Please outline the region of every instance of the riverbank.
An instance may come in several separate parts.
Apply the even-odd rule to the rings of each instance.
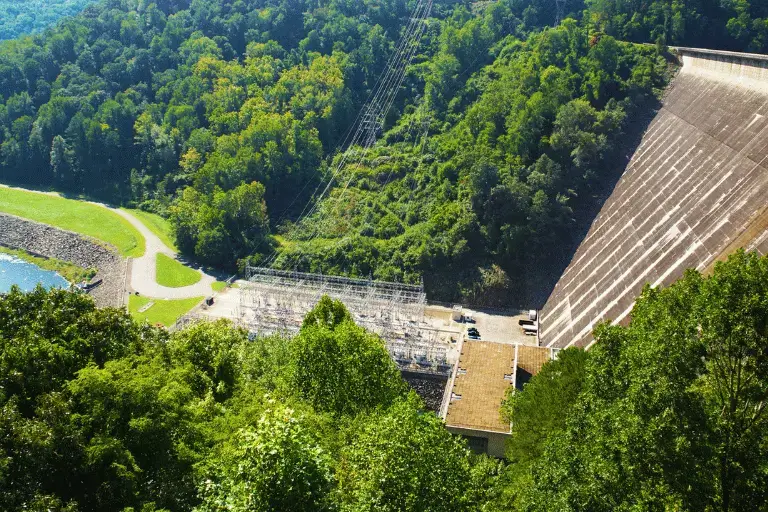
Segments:
[[[144,254],[145,249],[143,236],[128,221],[115,211],[102,205],[81,200],[65,198],[55,193],[28,190],[0,185],[0,212],[41,223],[72,232],[79,233],[112,246],[124,257],[138,257]]]
[[[75,264],[58,259],[35,255],[21,249],[16,249],[0,245],[0,254],[5,254],[35,265],[41,269],[56,272],[70,283],[75,284],[90,280],[98,271],[94,268],[83,268]]]
[[[90,239],[82,235],[11,215],[0,213],[0,245],[24,251],[33,255],[60,260],[77,266],[85,270],[91,268],[96,269],[95,280],[102,280],[101,284],[90,292],[98,306],[124,307],[125,302],[126,264],[115,248],[107,248],[103,242]]]

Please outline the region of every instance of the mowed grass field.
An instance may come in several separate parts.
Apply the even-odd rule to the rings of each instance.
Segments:
[[[158,253],[156,259],[156,280],[159,285],[176,288],[192,285],[200,281],[202,276],[197,270],[187,267],[178,261],[162,253]]]
[[[178,251],[175,245],[170,222],[166,219],[156,214],[143,211],[144,210],[123,208],[121,209],[133,215],[137,218],[165,244],[174,251]]]
[[[0,187],[0,212],[7,213],[92,237],[115,246],[123,256],[138,257],[144,254],[145,248],[144,238],[129,222],[107,208],[77,200],[66,199],[58,196],[3,187]]]
[[[156,299],[132,295],[129,298],[129,312],[136,320],[145,320],[154,325],[159,323],[167,327],[173,326],[176,320],[189,311],[203,300],[204,296],[185,299],[172,300]],[[152,306],[142,314],[137,311],[150,302],[155,302]]]

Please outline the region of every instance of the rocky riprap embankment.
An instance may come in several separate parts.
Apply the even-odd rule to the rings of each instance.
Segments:
[[[94,268],[98,270],[94,280],[102,279],[102,283],[89,293],[99,307],[111,306],[120,307],[124,306],[124,290],[126,267],[125,260],[118,255],[116,250],[107,248],[100,243],[78,234],[6,214],[0,214],[0,244],[29,252],[33,254],[66,261],[84,268]]]
[[[435,376],[429,376],[421,375],[409,372],[402,373],[404,379],[409,385],[423,400],[427,409],[436,413],[439,412],[448,379]]]

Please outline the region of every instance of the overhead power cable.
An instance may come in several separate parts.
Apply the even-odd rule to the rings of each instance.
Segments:
[[[314,215],[322,201],[329,193],[333,184],[347,167],[360,166],[369,151],[382,131],[386,116],[394,102],[404,79],[408,67],[417,52],[421,39],[426,30],[426,23],[431,11],[433,0],[419,0],[411,18],[394,52],[389,59],[384,73],[377,82],[368,100],[357,116],[354,133],[328,181],[320,183],[297,219],[296,226]],[[340,206],[344,196],[354,176],[354,172],[349,172],[349,176],[335,202],[335,206],[315,221],[308,243],[318,237],[323,217],[329,215]],[[277,248],[265,261],[264,266],[274,266],[278,253]],[[317,194],[322,186],[322,193]]]

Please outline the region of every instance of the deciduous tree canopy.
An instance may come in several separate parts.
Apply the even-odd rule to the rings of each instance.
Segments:
[[[75,15],[95,0],[3,0],[0,4],[0,40],[11,39],[24,34],[38,33],[54,24],[63,17]]]
[[[768,9],[764,2],[745,0],[567,0],[563,14],[571,16],[555,29],[555,0],[503,0],[473,3],[438,0],[382,128],[379,143],[361,159],[351,157],[336,174],[344,141],[407,28],[416,3],[412,0],[357,1],[259,0],[101,0],[38,35],[0,43],[0,180],[90,195],[169,216],[181,251],[205,263],[231,269],[244,262],[417,283],[422,276],[432,298],[499,305],[522,300],[543,254],[558,262],[559,248],[573,237],[575,215],[589,205],[598,185],[622,165],[624,136],[644,111],[651,111],[668,75],[663,50],[665,43],[756,51],[768,51]]]
[[[716,266],[713,276],[705,277],[690,270],[681,281],[664,290],[646,288],[634,308],[630,327],[602,325],[595,332],[596,342],[587,354],[579,394],[555,421],[547,420],[550,429],[544,442],[527,432],[520,432],[521,440],[533,439],[532,470],[521,476],[528,483],[511,501],[524,510],[705,510],[742,511],[764,509],[768,500],[765,483],[768,424],[765,413],[768,385],[765,363],[768,349],[768,259],[741,252]],[[542,418],[542,412],[525,404],[545,391],[554,392],[577,377],[570,371],[553,374],[560,360],[534,379],[512,403],[512,422],[524,428],[531,419]],[[510,447],[513,458],[528,444],[513,442]],[[529,389],[535,394],[526,399]],[[547,404],[538,403],[548,412]]]
[[[568,348],[508,399],[503,411],[513,431],[504,463],[471,455],[462,439],[448,432],[435,414],[423,411],[419,398],[407,389],[378,337],[353,324],[344,306],[325,298],[308,316],[302,331],[291,339],[277,336],[252,339],[225,321],[197,325],[173,333],[136,323],[120,310],[96,310],[88,297],[61,291],[11,292],[0,299],[0,510],[80,511],[101,510],[238,511],[293,510],[395,511],[626,510],[696,510],[748,511],[766,508],[768,424],[764,409],[768,395],[768,259],[740,252],[705,277],[693,271],[668,289],[646,289],[635,307],[629,327],[601,325],[590,352]]]

